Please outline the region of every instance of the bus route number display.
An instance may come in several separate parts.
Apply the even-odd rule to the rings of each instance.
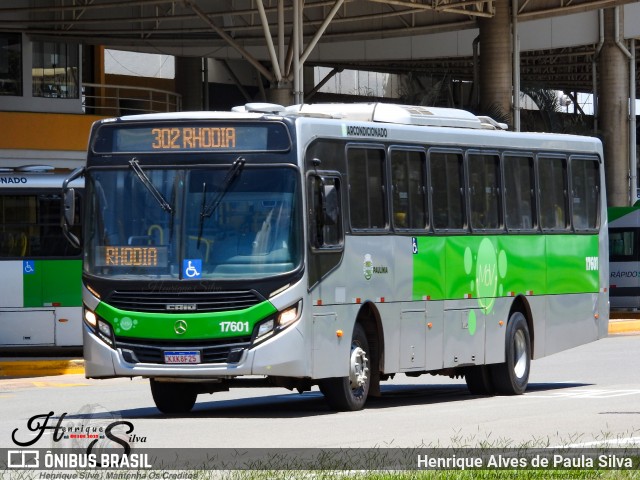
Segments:
[[[94,152],[99,154],[122,153],[196,152],[253,151],[286,151],[290,149],[291,141],[285,126],[281,123],[245,124],[224,122],[180,123],[136,125],[128,124],[119,125],[107,124],[100,127],[94,137],[92,147]]]
[[[175,149],[236,149],[236,128],[232,127],[173,127],[171,128],[152,128],[150,138],[152,141],[151,148],[156,150]]]

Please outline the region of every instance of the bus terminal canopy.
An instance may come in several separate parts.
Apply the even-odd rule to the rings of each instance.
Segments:
[[[497,8],[518,9],[514,17],[521,24],[522,82],[536,82],[544,78],[546,88],[587,91],[591,86],[591,66],[598,34],[596,10],[635,3],[631,0],[492,0],[298,0],[234,0],[223,2],[208,2],[201,0],[98,0],[75,5],[57,0],[43,0],[34,4],[20,0],[5,0],[0,8],[0,29],[25,33],[34,39],[102,45],[117,49],[226,60],[245,58],[272,83],[292,81],[297,67],[302,64],[387,72],[427,71],[434,75],[447,73],[463,80],[472,79],[472,47],[480,21],[494,17]],[[579,24],[586,28],[572,28]]]

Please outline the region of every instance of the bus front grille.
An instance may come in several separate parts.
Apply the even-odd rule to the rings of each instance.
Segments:
[[[263,300],[253,291],[205,292],[182,292],[176,293],[164,292],[115,291],[106,301],[112,306],[122,310],[152,313],[169,313],[184,314],[185,312],[194,313],[231,311],[244,309],[256,305]]]
[[[164,355],[164,351],[196,351],[200,352],[201,358],[201,363],[207,364],[216,363],[225,363],[229,361],[230,354],[249,347],[251,343],[251,337],[240,337],[235,339],[227,339],[220,341],[192,342],[183,344],[179,343],[173,343],[142,341],[137,340],[131,341],[128,338],[125,342],[116,338],[116,348],[122,351],[124,359],[129,363],[140,363],[165,364]]]

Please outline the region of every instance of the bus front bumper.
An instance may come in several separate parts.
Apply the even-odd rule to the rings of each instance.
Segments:
[[[246,375],[264,375],[298,377],[310,376],[303,336],[294,325],[254,347],[244,350],[236,363],[165,364],[161,363],[131,363],[126,361],[121,349],[113,349],[96,336],[87,326],[83,325],[85,372],[86,378],[105,378],[141,376],[148,377],[164,377],[200,379],[225,378]]]

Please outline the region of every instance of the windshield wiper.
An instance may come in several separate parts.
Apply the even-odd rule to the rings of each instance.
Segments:
[[[170,213],[174,212],[171,206],[162,195],[159,190],[155,187],[149,178],[140,166],[137,158],[133,157],[129,162],[130,166],[134,171],[139,179],[152,195],[164,211]]]
[[[236,178],[240,173],[244,167],[245,161],[245,157],[238,157],[233,163],[229,169],[217,194],[208,205],[206,203],[206,190],[207,184],[203,182],[203,197],[200,215],[199,226],[199,231],[197,243],[197,248],[199,248],[203,230],[204,220],[212,215],[218,207],[224,196]]]
[[[235,179],[239,174],[243,168],[246,160],[242,157],[238,157],[233,163],[228,172],[215,198],[206,206],[203,199],[203,207],[200,213],[202,219],[210,217],[217,208],[222,199]],[[206,184],[203,185],[203,191],[206,187]]]

